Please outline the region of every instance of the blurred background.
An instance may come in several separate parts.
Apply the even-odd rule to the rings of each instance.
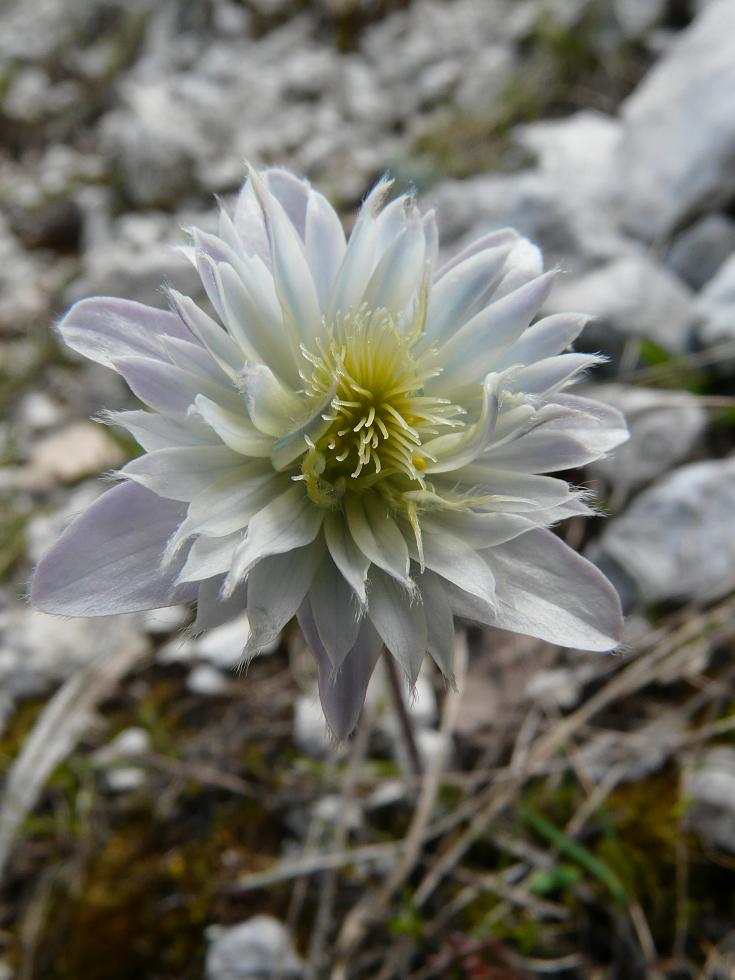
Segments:
[[[0,979],[5,980],[236,980],[283,977],[623,980],[642,978],[724,980],[735,977],[735,398],[735,0],[6,0],[0,7],[0,496]],[[106,487],[96,477],[137,451],[121,434],[89,421],[101,409],[132,405],[121,378],[59,349],[49,327],[79,297],[108,293],[163,306],[162,281],[195,292],[193,273],[171,246],[183,241],[182,224],[214,228],[217,195],[229,203],[242,182],[245,158],[305,174],[337,204],[348,226],[367,189],[386,169],[437,209],[443,250],[450,252],[486,230],[512,224],[543,246],[548,264],[565,270],[547,309],[596,313],[579,346],[611,358],[588,385],[628,417],[633,439],[613,457],[576,476],[596,491],[608,518],[571,520],[559,533],[606,570],[622,593],[628,615],[625,649],[616,655],[588,655],[472,627],[457,640],[470,653],[461,700],[426,668],[410,707],[426,778],[414,774],[378,671],[359,735],[346,746],[331,745],[317,704],[313,664],[295,630],[242,674],[233,671],[249,629],[243,617],[197,640],[183,632],[192,615],[186,607],[106,620],[58,620],[33,611],[24,603],[29,570],[67,521]],[[413,816],[419,792],[427,810],[423,824]],[[359,902],[368,918],[344,917]]]

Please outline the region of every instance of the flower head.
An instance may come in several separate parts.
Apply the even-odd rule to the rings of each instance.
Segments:
[[[192,229],[187,255],[199,273],[212,313],[171,289],[167,312],[120,299],[86,299],[73,306],[57,327],[66,345],[119,372],[148,410],[107,413],[108,422],[126,427],[146,452],[120,470],[121,481],[71,524],[36,568],[31,598],[43,611],[78,616],[108,615],[198,599],[197,628],[203,630],[247,607],[252,633],[245,657],[271,641],[295,614],[318,663],[321,697],[328,723],[340,737],[354,728],[380,650],[384,644],[413,683],[427,652],[451,678],[454,615],[582,649],[607,650],[619,642],[620,614],[617,597],[604,576],[547,529],[569,515],[589,513],[581,493],[549,474],[593,461],[627,438],[626,427],[616,410],[565,391],[597,357],[566,352],[586,322],[579,314],[548,316],[531,325],[552,286],[554,273],[543,273],[539,250],[509,228],[488,234],[437,270],[437,234],[433,212],[422,215],[410,195],[386,202],[391,183],[383,179],[366,198],[348,242],[334,209],[308,183],[281,169],[249,174],[232,217],[222,210],[218,236]]]

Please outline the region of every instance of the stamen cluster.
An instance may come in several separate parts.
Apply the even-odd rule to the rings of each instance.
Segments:
[[[355,493],[390,482],[394,489],[426,488],[423,472],[429,462],[436,461],[422,446],[443,427],[459,427],[464,409],[443,398],[424,395],[424,384],[442,372],[436,365],[436,353],[432,348],[418,356],[413,352],[421,332],[415,330],[406,335],[399,332],[395,316],[385,309],[369,310],[365,306],[342,316],[317,339],[315,353],[302,346],[301,353],[313,370],[300,372],[307,392],[317,404],[333,393],[328,410],[321,416],[328,427],[316,442],[306,436],[309,447],[300,466],[310,499],[321,506],[333,507],[347,491]]]

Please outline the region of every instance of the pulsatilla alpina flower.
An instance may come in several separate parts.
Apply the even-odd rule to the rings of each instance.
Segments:
[[[369,678],[384,644],[413,682],[427,652],[451,679],[453,615],[583,649],[608,650],[618,643],[621,613],[615,592],[601,573],[547,529],[565,517],[589,512],[580,492],[548,474],[591,462],[627,438],[624,424],[616,411],[566,390],[596,357],[565,352],[585,324],[582,315],[551,315],[531,324],[552,287],[554,272],[542,272],[540,251],[510,229],[487,234],[437,270],[436,221],[405,194],[386,204],[390,181],[380,181],[365,201],[348,242],[334,209],[308,183],[281,169],[250,173],[231,218],[223,209],[217,236],[193,228],[187,254],[200,276],[212,313],[171,289],[166,312],[119,299],[86,299],[72,307],[57,328],[69,347],[119,372],[148,409],[109,413],[108,422],[126,427],[146,452],[120,470],[121,481],[71,524],[36,569],[31,596],[41,610],[78,617],[122,613],[197,599],[196,629],[206,629],[247,606],[252,633],[244,657],[269,643],[295,614],[318,663],[321,698],[328,723],[338,736],[349,734],[357,720]]]

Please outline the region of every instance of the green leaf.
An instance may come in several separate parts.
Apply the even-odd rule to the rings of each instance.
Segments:
[[[615,872],[585,847],[576,842],[561,831],[540,814],[528,806],[521,809],[521,818],[541,836],[546,839],[563,854],[578,864],[591,875],[599,880],[610,892],[616,901],[623,904],[627,901],[623,885]]]

